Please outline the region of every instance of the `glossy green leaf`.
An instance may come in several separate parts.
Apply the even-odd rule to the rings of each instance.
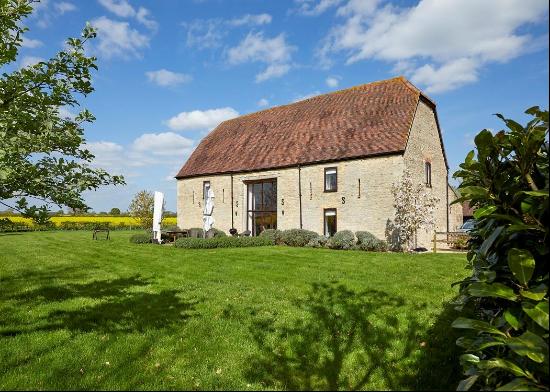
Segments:
[[[476,282],[471,284],[468,288],[468,293],[473,296],[480,297],[493,297],[506,299],[512,301],[517,301],[518,297],[515,293],[513,289],[501,283],[488,283]]]
[[[520,295],[526,298],[528,298],[536,301],[540,301],[547,295],[548,291],[548,287],[544,284],[541,284],[528,290],[522,290],[520,291]]]
[[[517,315],[509,309],[504,312],[504,317],[507,322],[516,330],[517,330],[521,327],[521,322]]]
[[[524,249],[513,248],[508,251],[508,264],[512,272],[517,280],[524,286],[528,283],[532,276],[535,266],[535,261],[532,255],[529,251]]]
[[[516,378],[508,383],[496,389],[496,391],[539,391],[542,390],[535,385],[524,378]]]
[[[538,363],[542,363],[548,355],[548,346],[544,340],[539,336],[527,330],[525,333],[518,337],[514,337],[506,339],[506,344],[516,353],[521,356],[525,356]]]
[[[548,301],[543,301],[535,305],[529,302],[522,303],[522,308],[525,313],[534,321],[548,331],[549,327],[549,306]]]
[[[502,358],[494,358],[478,362],[478,367],[484,369],[490,369],[499,368],[507,371],[517,376],[531,378],[531,376],[527,373],[520,367],[513,362]]]
[[[494,205],[490,205],[492,206],[487,206],[477,209],[474,213],[474,217],[475,219],[479,219],[483,217],[491,214],[496,211],[498,207]]]
[[[486,322],[478,320],[460,317],[453,321],[454,322],[450,325],[454,328],[461,329],[471,329],[483,332],[488,332],[497,335],[506,336],[506,334],[490,324]]]
[[[548,197],[549,195],[549,191],[547,190],[537,190],[533,191],[525,191],[521,193],[536,197]]]

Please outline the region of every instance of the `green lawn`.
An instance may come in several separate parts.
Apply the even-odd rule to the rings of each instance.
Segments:
[[[449,302],[458,291],[449,285],[467,275],[464,256],[455,254],[404,255],[278,247],[202,250],[190,251],[167,246],[135,245],[128,242],[129,232],[113,232],[111,241],[93,241],[89,232],[38,232],[0,235],[0,389],[419,389],[454,388],[461,373],[456,360],[455,335],[448,326],[455,316]]]

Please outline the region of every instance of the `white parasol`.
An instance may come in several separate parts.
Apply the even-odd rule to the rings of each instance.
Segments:
[[[157,243],[161,243],[161,224],[164,207],[164,194],[155,190],[154,197],[154,201],[153,224],[153,241]]]
[[[212,215],[214,208],[214,198],[215,198],[213,190],[210,188],[208,188],[207,195],[205,202],[205,205],[203,211],[203,224],[204,234],[212,228],[215,221]]]

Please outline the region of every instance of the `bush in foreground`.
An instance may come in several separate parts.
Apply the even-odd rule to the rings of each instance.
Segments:
[[[499,115],[509,129],[494,134],[488,130],[481,131],[475,138],[476,150],[469,153],[454,176],[462,180],[459,190],[462,197],[454,202],[468,201],[475,210],[476,227],[470,232],[468,262],[473,274],[462,282],[458,305],[464,306],[463,314],[452,323],[453,328],[470,330],[455,342],[465,351],[460,360],[466,377],[456,390],[547,390],[550,383],[548,348],[549,314],[548,296],[549,278],[548,272],[549,230],[548,112],[533,106],[525,112],[533,117],[525,126]]]
[[[327,247],[334,249],[348,250],[354,248],[356,242],[354,233],[348,230],[343,230],[335,233],[333,237],[329,238],[327,242]]]
[[[131,236],[129,240],[131,243],[140,244],[151,243],[151,236],[148,234],[141,233],[139,234],[135,234]]]
[[[193,249],[204,249],[225,248],[246,247],[265,246],[274,245],[274,242],[270,238],[264,237],[233,237],[226,236],[222,237],[216,237],[207,239],[201,238],[180,238],[175,242],[174,246],[178,248]]]
[[[359,250],[370,251],[379,251],[377,252],[387,251],[388,247],[387,242],[379,239],[375,236],[369,232],[365,231],[359,231],[355,233],[357,240],[357,247]]]
[[[282,243],[289,246],[298,247],[303,247],[307,245],[309,241],[317,237],[319,235],[312,231],[301,229],[292,229],[288,230],[284,230],[281,235],[281,239]]]

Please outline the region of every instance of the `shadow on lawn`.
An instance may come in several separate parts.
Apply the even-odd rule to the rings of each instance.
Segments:
[[[252,358],[246,375],[250,381],[291,390],[341,389],[356,390],[364,388],[374,377],[382,379],[388,388],[395,389],[400,387],[399,367],[418,347],[417,333],[419,325],[413,313],[406,315],[406,322],[400,321],[397,316],[408,309],[415,310],[400,297],[374,290],[357,293],[341,284],[335,282],[328,284],[314,284],[306,299],[296,302],[297,307],[303,311],[304,317],[284,326],[275,326],[273,319],[256,320],[251,330],[260,353]]]
[[[460,315],[451,303],[447,303],[435,322],[425,334],[425,344],[418,359],[414,362],[414,374],[403,375],[401,382],[407,389],[414,390],[455,390],[459,382],[462,378],[462,369],[459,362],[459,356],[464,353],[456,344],[456,339],[465,333],[463,330],[451,328],[451,323]]]
[[[151,280],[136,275],[113,280],[95,281],[83,284],[67,284],[59,286],[48,286],[10,297],[17,300],[16,306],[36,305],[37,302],[65,301],[80,298],[89,298],[102,301],[97,304],[86,306],[73,310],[54,310],[44,317],[39,319],[31,326],[22,326],[18,328],[0,330],[0,335],[11,336],[36,331],[48,331],[65,329],[77,332],[100,332],[104,333],[119,332],[140,332],[150,329],[160,329],[180,326],[195,314],[195,307],[200,301],[195,298],[182,298],[179,290],[163,290],[157,293],[134,290],[151,284]]]
[[[133,276],[109,280],[94,281],[83,284],[71,284],[69,283],[58,286],[46,286],[14,295],[12,298],[18,300],[27,300],[32,302],[41,301],[63,301],[74,298],[83,297],[98,299],[110,296],[118,296],[124,293],[130,287],[137,287],[146,286],[152,283],[150,279],[144,278],[138,274]]]

